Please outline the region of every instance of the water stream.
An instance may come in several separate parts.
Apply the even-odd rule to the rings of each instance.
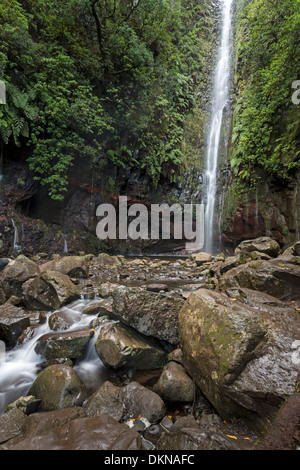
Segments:
[[[206,201],[205,222],[205,251],[212,253],[213,249],[214,221],[215,204],[217,187],[218,160],[220,144],[222,125],[224,112],[229,98],[229,83],[231,63],[231,37],[232,11],[232,5],[234,0],[222,0],[222,16],[221,39],[217,58],[212,99],[212,107],[210,129],[208,137],[206,163],[205,181],[206,191],[205,197]]]
[[[40,372],[40,364],[44,362],[45,358],[35,352],[35,347],[39,338],[43,335],[49,333],[55,333],[49,328],[48,321],[49,316],[55,312],[51,312],[47,314],[46,323],[36,326],[34,336],[30,339],[22,344],[18,344],[11,350],[6,352],[5,356],[1,355],[2,361],[0,364],[0,415],[4,412],[8,404],[27,394],[32,384]],[[95,335],[91,339],[85,353],[84,357],[76,361],[74,368],[78,373],[86,384],[88,388],[98,385],[106,378],[107,370],[102,363],[95,350],[94,345],[100,330],[96,329]],[[99,302],[99,299],[95,300],[89,300],[81,299],[59,310],[60,313],[65,315],[74,322],[67,331],[81,330],[89,327],[90,323],[98,316],[88,315],[83,313],[84,308],[94,302]],[[89,383],[92,379],[93,384]]]

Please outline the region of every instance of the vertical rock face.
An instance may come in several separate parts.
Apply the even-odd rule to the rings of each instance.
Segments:
[[[179,338],[183,353],[183,359],[186,370],[195,380],[202,391],[222,417],[240,416],[250,421],[254,428],[261,430],[284,399],[294,392],[300,368],[293,359],[293,342],[300,336],[300,319],[294,309],[278,310],[276,306],[278,300],[274,298],[274,305],[260,303],[259,292],[251,306],[232,300],[224,294],[202,289],[190,295],[179,315]]]

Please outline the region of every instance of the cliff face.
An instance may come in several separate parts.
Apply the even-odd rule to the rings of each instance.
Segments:
[[[181,151],[184,159],[176,169],[167,169],[162,174],[158,185],[154,187],[145,167],[129,164],[118,166],[99,155],[99,160],[77,158],[67,172],[68,186],[63,201],[54,201],[48,196],[46,188],[35,181],[27,162],[30,151],[25,145],[17,149],[10,145],[5,145],[1,161],[3,165],[3,177],[0,182],[1,187],[0,208],[0,256],[14,255],[20,251],[30,254],[49,251],[74,253],[81,251],[96,253],[103,249],[127,253],[166,253],[184,249],[184,240],[174,240],[123,242],[116,241],[100,242],[96,235],[96,208],[103,203],[111,203],[117,205],[118,195],[126,195],[131,201],[149,204],[198,203],[202,201],[205,165],[205,145],[210,113],[212,82],[219,36],[220,6],[217,2],[189,2],[190,7],[195,9],[195,17],[190,36],[193,46],[198,41],[200,49],[190,69],[193,82],[193,108],[186,114],[182,127]],[[235,165],[239,157],[236,153],[239,137],[236,130],[242,117],[240,100],[244,99],[250,78],[249,60],[246,67],[241,44],[245,35],[244,8],[247,1],[238,0],[235,5],[235,20],[233,25],[234,41],[232,68],[231,98],[224,119],[219,162],[218,189],[215,219],[216,223],[215,244],[220,251],[231,251],[240,241],[265,235],[275,238],[282,246],[299,238],[300,222],[300,200],[299,171],[295,167],[293,177],[287,182],[273,181],[264,169],[258,168],[259,176],[258,184],[240,185],[243,166],[237,172]],[[141,152],[147,153],[147,149],[138,149],[138,139],[132,145],[136,149],[133,156],[138,159]]]

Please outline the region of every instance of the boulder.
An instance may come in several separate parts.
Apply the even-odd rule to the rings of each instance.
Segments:
[[[121,394],[121,388],[113,385],[110,381],[105,381],[89,398],[85,404],[83,410],[86,417],[91,417],[106,414],[119,421],[121,420],[124,412]]]
[[[266,254],[272,257],[278,256],[281,250],[279,243],[275,240],[269,237],[259,237],[259,238],[248,240],[241,242],[235,250],[236,255],[242,252],[246,253],[250,253],[255,251]]]
[[[185,368],[218,413],[225,419],[235,416],[248,420],[255,430],[261,431],[265,427],[284,399],[294,392],[299,372],[299,365],[295,357],[295,342],[300,336],[300,317],[296,310],[288,307],[278,310],[276,304],[270,305],[266,302],[260,303],[251,298],[251,306],[235,299],[231,299],[224,294],[204,289],[200,289],[189,297],[179,315],[179,334]]]
[[[153,388],[153,391],[159,395],[166,401],[173,402],[192,402],[194,399],[194,384],[192,379],[186,372],[184,368],[181,364],[171,361],[165,367],[158,381]]]
[[[0,340],[13,344],[17,342],[18,338],[26,328],[30,327],[30,313],[21,308],[14,305],[9,302],[7,302],[0,306]]]
[[[165,414],[166,409],[163,401],[159,395],[136,382],[131,382],[131,383],[122,388],[122,401],[124,405],[124,412],[129,419],[136,419],[140,417],[144,418],[151,423],[156,423],[162,420]]]
[[[86,398],[87,393],[85,385],[79,376],[73,368],[67,365],[61,364],[57,364],[49,366],[40,373],[32,385],[29,391],[29,395],[32,395],[41,400],[39,407],[39,411],[48,411],[70,407],[81,406]]]
[[[209,263],[212,261],[212,257],[209,253],[201,252],[203,253],[199,253],[190,255],[190,259],[196,263],[198,267],[199,266],[201,266],[204,264]]]
[[[40,270],[38,265],[34,262],[23,255],[19,255],[15,260],[9,260],[9,262],[1,272],[0,275],[0,283],[1,287],[5,293],[7,299],[13,295],[17,296],[21,296],[22,287],[23,283],[29,279],[34,278],[40,274]]]
[[[167,361],[167,354],[156,341],[139,333],[130,327],[119,323],[114,323],[108,322],[102,326],[95,345],[95,348],[101,360],[105,365],[116,369],[123,368],[132,368],[136,370],[156,369],[163,367]]]
[[[45,422],[41,429],[40,424],[31,430],[30,435],[14,445],[8,446],[8,450],[66,450],[70,451],[79,450],[105,450],[109,451],[114,450],[128,450],[132,451],[141,449],[141,439],[139,434],[134,429],[130,429],[126,424],[120,423],[108,415],[103,415],[91,417],[78,417],[78,410],[71,409],[45,413],[40,413],[32,415],[28,418],[35,417],[38,424],[38,418]],[[74,415],[74,419],[67,419],[71,411]],[[61,416],[62,411],[68,412]]]
[[[116,290],[113,294],[113,311],[114,317],[126,324],[134,328],[141,333],[147,335],[155,337],[173,344],[178,344],[178,315],[180,310],[184,303],[184,299],[180,297],[171,297],[164,294],[147,291],[140,288],[132,287],[123,287]]]
[[[236,288],[247,288],[264,292],[277,298],[283,300],[300,300],[300,293],[299,289],[300,281],[300,265],[288,264],[282,264],[276,260],[266,261],[262,260],[256,261],[252,261],[232,269],[227,272],[220,277],[218,285],[218,291],[223,291]]]
[[[40,267],[41,272],[50,271],[56,271],[73,278],[88,278],[89,270],[91,262],[91,255],[86,255],[84,256],[64,256],[57,259],[54,259],[43,264]]]
[[[35,353],[42,355],[45,359],[68,358],[75,359],[83,356],[87,346],[93,333],[91,330],[76,330],[76,331],[52,333],[48,333],[40,337],[37,342],[35,348]]]
[[[45,271],[39,276],[24,283],[22,290],[22,298],[24,303],[28,309],[37,310],[56,310],[63,306],[68,304],[77,299],[80,298],[80,289],[70,280],[68,276],[59,272],[51,271]]]
[[[15,408],[15,409],[10,410],[3,414],[0,418],[0,445],[5,443],[16,437],[20,432],[25,425],[27,419],[25,414],[20,410]]]

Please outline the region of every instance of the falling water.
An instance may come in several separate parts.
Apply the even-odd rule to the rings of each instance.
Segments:
[[[205,176],[206,186],[206,201],[205,224],[205,250],[212,253],[212,245],[214,225],[214,214],[217,184],[218,157],[219,151],[223,114],[228,100],[229,94],[230,63],[231,55],[231,42],[230,37],[232,16],[231,18],[231,7],[234,0],[222,0],[222,19],[221,40],[218,54],[212,101],[212,112],[209,136],[208,137],[207,153],[206,172]]]
[[[47,321],[34,329],[34,336],[27,341],[21,344],[18,343],[13,349],[4,353],[1,349],[0,362],[0,415],[4,412],[8,404],[12,402],[21,396],[27,394],[32,384],[38,375],[40,368],[40,364],[46,359],[36,353],[35,349],[38,339],[45,334],[53,333]],[[91,376],[93,381],[99,384],[106,379],[106,369],[99,358],[95,350],[94,345],[100,330],[101,326],[95,328],[95,335],[90,341],[84,357],[77,360],[74,367],[88,387],[91,380]],[[84,299],[81,299],[59,310],[60,313],[68,317],[74,323],[69,327],[68,331],[72,331],[89,328],[92,321],[97,318],[97,315],[89,315],[84,313],[84,307],[100,301],[97,299],[89,301]],[[51,315],[49,312],[47,319]]]

